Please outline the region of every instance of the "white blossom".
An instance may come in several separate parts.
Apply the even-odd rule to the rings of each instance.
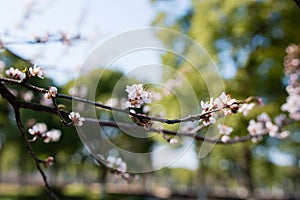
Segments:
[[[274,137],[278,134],[279,128],[276,124],[275,126],[271,121],[267,121],[269,122],[265,122],[267,123],[265,124],[268,132],[270,133],[268,134],[272,137]]]
[[[279,126],[280,127],[284,125],[284,123],[287,118],[288,117],[284,114],[281,114],[279,115],[274,118],[275,124]]]
[[[57,91],[58,91],[56,87],[52,86],[51,86],[47,91],[44,96],[45,96],[46,99],[51,99],[51,97],[56,97]]]
[[[236,113],[237,109],[238,111],[239,106],[236,99],[232,99],[231,100],[230,95],[226,95],[223,91],[222,94],[218,97],[214,99],[215,98],[211,98],[209,99],[211,100],[206,102],[202,101],[200,103],[202,110],[202,114],[209,112],[210,111],[223,109],[224,115],[228,115],[232,113]]]
[[[297,51],[298,50],[298,46],[294,44],[289,45],[286,49],[286,52],[289,54],[291,54]]]
[[[52,130],[47,132],[43,135],[41,136],[44,138],[44,142],[47,143],[51,142],[55,142],[59,141],[61,134],[62,134],[60,130],[52,129]]]
[[[278,135],[277,137],[280,139],[283,139],[289,136],[289,131],[283,131],[279,134]]]
[[[121,172],[125,173],[127,169],[127,165],[124,161],[123,162],[121,158],[117,158],[116,161],[115,165],[117,170]]]
[[[85,121],[85,118],[81,117],[79,113],[77,112],[71,112],[69,115],[69,119],[71,119],[75,126],[82,126],[84,121]]]
[[[113,156],[109,156],[106,158],[106,162],[107,166],[113,168],[114,164],[115,163],[117,158]]]
[[[33,65],[35,66],[29,68],[29,73],[30,71],[31,76],[36,76],[42,79],[44,78],[43,75],[44,77],[44,72],[42,67],[37,64]]]
[[[219,97],[219,98],[222,102],[223,103],[223,107],[233,105],[231,104],[237,103],[237,100],[235,99],[233,99],[229,96],[231,95],[226,95],[223,91],[222,93]]]
[[[213,102],[213,108],[216,109],[221,109],[225,106],[224,105],[221,100],[220,98],[216,98]]]
[[[300,95],[291,95],[289,96],[288,97],[286,103],[281,106],[281,110],[283,111],[287,111],[289,114],[290,118],[294,119],[295,120],[300,120]]]
[[[204,112],[210,109],[212,106],[210,101],[206,102],[202,101],[200,102],[201,106],[201,107]]]
[[[233,130],[233,128],[229,126],[225,125],[218,124],[218,126],[217,126],[219,134],[224,135],[230,135]]]
[[[119,156],[118,158],[113,156],[108,156],[106,159],[106,165],[111,168],[115,169],[120,172],[125,173],[127,169],[127,165]]]
[[[145,91],[143,87],[143,84],[132,84],[134,85],[130,86],[127,85],[125,90],[128,94],[128,100],[126,103],[126,107],[132,107],[139,108],[145,103],[151,103],[152,101],[152,97],[153,95],[151,91]]]
[[[250,134],[250,135],[254,136],[258,135],[263,134],[265,130],[264,129],[264,124],[261,122],[257,122],[254,120],[250,120],[249,124],[247,128],[247,129]]]
[[[222,93],[219,97],[220,101],[224,104],[222,105],[227,105],[230,99],[230,97],[223,92]]]
[[[257,120],[261,122],[266,122],[271,120],[268,114],[264,112],[262,113],[259,115],[258,114]]]
[[[223,135],[221,138],[221,141],[225,143],[227,143],[230,139],[231,138],[227,135]]]
[[[46,167],[52,165],[54,162],[54,157],[50,156],[48,157],[44,160],[44,163]]]
[[[247,116],[250,110],[252,110],[255,105],[254,103],[250,103],[250,104],[245,103],[241,105],[238,111],[238,112],[243,113],[244,116]]]
[[[171,138],[169,141],[170,144],[177,144],[178,142],[178,140],[174,138]]]
[[[208,125],[212,124],[216,123],[216,119],[212,116],[210,116],[210,117],[202,119],[204,127],[205,126],[210,126]]]
[[[16,79],[18,79],[22,81],[23,80],[26,78],[26,74],[19,70],[20,69],[15,69],[12,67],[9,68],[9,69],[5,71],[5,74],[9,77]]]
[[[29,133],[34,136],[40,136],[47,131],[47,125],[44,123],[37,123],[28,130]]]
[[[34,97],[34,96],[33,92],[29,90],[30,91],[27,91],[22,95],[24,100],[27,102],[30,102]]]

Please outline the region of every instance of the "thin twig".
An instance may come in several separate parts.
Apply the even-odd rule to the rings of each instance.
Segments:
[[[30,40],[10,41],[6,42],[2,40],[1,40],[3,44],[4,47],[8,45],[17,45],[28,44],[30,45],[35,44],[39,44],[54,43],[59,42],[64,43],[65,39],[63,36],[59,36],[61,37],[51,37],[48,39],[46,39],[38,38]],[[67,39],[70,41],[74,41],[83,40],[85,39],[79,36],[81,35],[75,35],[77,36],[73,36]]]

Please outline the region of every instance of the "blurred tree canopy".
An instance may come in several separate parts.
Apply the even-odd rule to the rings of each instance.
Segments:
[[[286,82],[283,76],[283,59],[285,55],[285,48],[291,43],[299,43],[299,36],[300,28],[299,24],[300,10],[293,1],[245,0],[234,0],[222,1],[218,0],[202,1],[195,0],[187,1],[185,11],[175,15],[173,10],[180,1],[172,1],[152,0],[153,5],[158,9],[158,14],[152,24],[161,27],[166,27],[186,34],[205,48],[217,64],[224,78],[227,93],[231,94],[233,98],[241,99],[251,96],[261,96],[266,104],[263,109],[273,117],[280,113],[280,107],[286,98],[285,86]],[[291,135],[288,139],[281,141],[271,138],[254,145],[250,143],[215,147],[209,156],[201,160],[201,165],[198,176],[200,184],[209,188],[222,185],[228,188],[241,185],[246,187],[250,193],[259,188],[269,189],[273,187],[282,189],[288,192],[294,192],[299,190],[299,140],[294,138],[299,135],[299,124],[289,128]],[[231,119],[226,118],[226,123],[234,127],[235,134],[245,134],[249,120],[261,112],[260,107],[251,112],[249,116]],[[157,34],[165,44],[180,48],[183,55],[188,54],[190,50],[190,46],[177,38],[168,37],[162,33]],[[178,61],[178,57],[167,52],[162,58],[163,63],[177,69],[184,68],[184,64]],[[293,163],[284,163],[283,159],[275,155],[274,151],[279,151],[283,157],[292,157]],[[186,75],[195,86],[197,81],[193,80],[191,75]],[[201,58],[198,63],[201,64]]]
[[[283,59],[285,55],[285,48],[291,43],[300,43],[298,35],[300,31],[299,21],[300,17],[300,10],[292,1],[246,0],[209,0],[203,1],[195,0],[187,1],[186,10],[179,14],[174,14],[172,8],[176,7],[177,1],[152,0],[153,6],[157,8],[161,8],[153,22],[155,26],[166,27],[186,34],[204,47],[217,64],[223,76],[226,88],[226,93],[230,93],[234,98],[243,99],[249,96],[261,96],[266,104],[263,108],[256,108],[246,117],[242,116],[226,118],[226,123],[233,127],[235,135],[245,135],[249,119],[254,118],[263,110],[273,117],[280,113],[280,106],[285,100],[286,95],[285,88],[286,80],[283,76]],[[288,192],[294,193],[300,190],[300,174],[299,123],[287,128],[291,133],[289,138],[279,141],[273,138],[268,138],[256,144],[249,142],[242,144],[216,146],[211,153],[200,161],[199,170],[193,174],[189,171],[181,169],[171,170],[165,169],[157,173],[158,177],[175,187],[177,183],[190,186],[196,185],[209,190],[219,186],[230,189],[244,186],[249,192],[253,192],[257,189],[281,189]],[[47,123],[49,129],[53,128],[62,130],[63,134],[62,138],[59,142],[44,145],[41,140],[32,145],[43,155],[55,154],[56,164],[53,170],[56,175],[64,171],[63,179],[67,179],[69,175],[80,176],[89,176],[91,181],[100,178],[98,172],[102,170],[93,165],[86,165],[94,161],[83,148],[74,128],[62,126],[57,117],[32,111],[23,111],[22,115],[27,127],[32,126],[35,121]],[[4,100],[0,98],[0,169],[2,173],[11,170],[10,166],[19,166],[22,172],[33,172],[35,169],[27,155],[15,126],[10,108]],[[84,97],[89,98],[83,88],[99,80],[99,74],[103,74],[96,93],[96,100],[104,102],[111,98],[111,93],[116,83],[124,74],[108,70],[104,72],[100,70],[92,72],[76,80],[82,82],[82,88],[73,88],[74,80],[58,88],[63,94],[75,89]],[[162,56],[163,64],[174,67],[178,71],[185,74],[197,94],[198,100],[207,100],[209,96],[206,92],[205,82],[199,79],[192,71],[186,70],[189,66],[175,55],[168,53]],[[122,148],[137,152],[149,152],[155,143],[155,140],[141,139],[136,139],[120,132],[111,131],[109,137]],[[180,50],[183,55],[192,53],[189,45],[179,38],[169,37],[162,32],[157,34],[162,42]],[[27,62],[8,51],[1,51],[0,60],[4,61],[7,67],[13,66],[21,69]],[[173,108],[177,105],[175,97],[170,96],[161,102],[167,110],[168,117],[176,116],[179,111]],[[32,83],[46,88],[54,82],[50,79],[40,80],[33,77]],[[126,95],[124,90],[116,92],[116,98],[121,98]],[[112,116],[103,112],[98,112],[100,116],[113,120]],[[19,91],[12,87],[23,98],[27,91]],[[71,108],[71,103],[62,100],[59,102]],[[40,101],[41,97],[33,95],[32,101]],[[133,80],[125,80],[124,84],[133,82]],[[201,142],[196,142],[197,148],[201,147]],[[286,157],[293,162],[285,163]],[[193,64],[203,64],[201,58],[198,63]],[[65,163],[74,163],[65,167]]]

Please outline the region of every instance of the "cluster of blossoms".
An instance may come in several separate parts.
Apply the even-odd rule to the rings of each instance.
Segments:
[[[285,138],[289,135],[289,131],[282,131],[281,128],[284,124],[285,119],[286,121],[286,116],[284,115],[279,115],[279,116],[275,118],[275,124],[273,123],[267,113],[262,113],[257,117],[257,121],[253,120],[254,119],[250,120],[249,124],[247,128],[247,129],[249,133],[252,137],[252,141],[255,142],[262,139],[262,135],[269,134],[270,137],[275,137],[281,139]]]
[[[124,173],[127,171],[127,165],[119,156],[118,158],[113,156],[108,156],[106,159],[106,165],[111,168],[115,169],[119,172]]]
[[[9,68],[9,69],[5,71],[5,74],[9,77],[15,79],[21,80],[21,81],[25,79],[26,78],[26,74],[18,69],[16,69],[12,67]]]
[[[300,120],[300,80],[299,82],[300,74],[300,45],[297,45],[293,44],[286,48],[287,55],[284,60],[285,74],[289,79],[289,83],[286,89],[289,95],[286,100],[286,103],[282,105],[281,109],[282,111],[286,111],[289,113],[289,117],[294,120]]]
[[[36,76],[42,79],[44,78],[43,75],[44,77],[44,72],[42,67],[37,64],[33,65],[35,66],[29,68],[29,72],[31,76]]]
[[[228,96],[223,92],[219,97],[215,98],[211,98],[210,101],[205,102],[201,101],[202,114],[206,114],[202,120],[203,125],[206,126],[216,123],[216,115],[215,111],[217,111],[222,110],[225,116],[226,116],[232,113],[236,114],[236,113],[240,112],[244,114],[245,115],[247,115],[249,111],[250,110],[254,107],[254,103],[246,104],[248,103],[242,103],[244,104],[239,103],[236,99],[232,99],[229,94]]]
[[[5,74],[9,77],[15,79],[21,80],[21,81],[25,79],[26,77],[26,73],[15,68],[11,67],[9,69],[5,71]],[[44,72],[42,67],[37,64],[33,65],[35,66],[29,68],[29,76],[36,76],[42,79],[44,78]]]
[[[151,91],[148,91],[144,90],[143,85],[144,84],[134,84],[130,86],[126,86],[126,90],[125,90],[128,94],[128,100],[126,103],[126,107],[140,108],[144,103],[151,103],[153,94]]]
[[[73,123],[75,126],[82,126],[84,121],[85,121],[85,118],[81,117],[79,113],[77,112],[72,112],[68,115],[69,117],[69,118]]]
[[[57,93],[57,91],[58,91],[56,87],[52,86],[50,87],[49,88],[45,94],[46,95],[44,95],[46,99],[51,99],[52,97],[56,97]]]
[[[221,141],[225,143],[229,141],[230,139],[230,135],[233,130],[233,128],[226,125],[224,125],[218,124],[217,129],[218,127],[218,131],[221,137]]]
[[[54,142],[55,142],[59,141],[61,134],[62,134],[60,130],[53,129],[49,131],[47,131],[47,125],[44,123],[37,123],[33,126],[28,131],[33,137],[32,141],[34,141],[38,138],[42,138],[45,143]]]

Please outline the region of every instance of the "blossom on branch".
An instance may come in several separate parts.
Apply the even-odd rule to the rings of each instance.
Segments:
[[[82,126],[84,121],[85,121],[85,118],[81,117],[79,113],[77,112],[72,112],[68,115],[69,117],[69,119],[71,119],[74,125],[77,126]]]
[[[15,69],[12,67],[9,68],[9,69],[5,71],[5,74],[9,77],[16,79],[18,79],[22,81],[23,80],[26,78],[26,74],[19,70],[20,69]]]
[[[262,113],[257,117],[257,121],[253,120],[254,119],[250,120],[248,127],[247,128],[247,129],[250,135],[254,138],[255,138],[255,142],[260,139],[262,135],[267,134],[271,137],[275,137],[281,139],[282,139],[288,136],[289,132],[287,131],[283,131],[281,130],[283,123],[281,123],[281,125],[278,123],[274,124],[271,120],[267,113]]]
[[[60,140],[60,138],[61,134],[62,134],[60,130],[52,129],[54,130],[49,131],[42,135],[42,139],[43,138],[45,143],[54,142],[56,142]]]
[[[204,126],[208,126],[208,125],[216,123],[216,116],[215,112],[221,110],[223,111],[224,115],[228,115],[232,113],[237,113],[238,109],[239,109],[239,105],[236,99],[231,99],[231,97],[223,92],[219,97],[215,98],[215,99],[211,97],[210,99],[211,100],[206,102],[202,101],[200,103],[202,110],[202,114],[204,114],[204,117],[200,120],[202,120]]]
[[[264,125],[262,122],[256,122],[256,121],[252,119],[252,121],[251,119],[247,128],[248,131],[251,136],[257,136],[263,134],[265,132]]]
[[[229,126],[225,125],[218,124],[217,126],[219,134],[224,135],[230,135],[233,130],[233,128]]]
[[[202,119],[204,127],[205,126],[209,126],[211,124],[215,124],[216,122],[216,121],[215,117],[211,116],[207,117],[206,117]],[[212,114],[207,114],[210,115]]]
[[[281,110],[289,113],[289,117],[292,119],[297,121],[300,120],[300,47],[299,45],[291,44],[290,46],[286,48],[287,55],[285,56],[284,61],[284,68],[285,74],[289,79],[289,84],[286,88],[286,92],[287,91],[289,95],[286,100],[286,104],[285,102],[281,107]]]
[[[35,137],[41,137],[43,133],[44,134],[47,130],[47,125],[44,123],[37,123],[33,126],[31,126],[33,127],[29,129],[28,132]]]
[[[108,156],[106,159],[106,165],[111,168],[115,169],[120,172],[125,173],[127,169],[127,165],[119,156],[118,158],[113,156]]]
[[[47,125],[44,123],[37,123],[28,130],[29,133],[34,136],[32,140],[30,141],[34,141],[38,138],[43,138],[44,142],[47,143],[51,142],[55,142],[59,141],[61,134],[62,134],[60,130],[52,129],[54,130],[48,131],[47,130]]]
[[[29,68],[30,75],[32,76],[36,76],[42,79],[44,78],[43,75],[44,77],[44,72],[42,67],[37,64],[33,65],[35,66]]]
[[[145,103],[151,103],[153,94],[151,91],[145,91],[143,87],[143,84],[134,84],[130,86],[127,85],[125,90],[128,94],[128,100],[126,103],[126,107],[132,107],[139,108]]]
[[[221,136],[221,141],[225,143],[226,143],[230,140],[230,136],[229,136],[233,130],[233,128],[229,126],[225,125],[218,124],[217,128],[219,133]]]
[[[44,95],[46,99],[51,99],[51,97],[56,97],[57,91],[58,91],[56,87],[52,86],[51,86],[45,94],[46,95]]]
[[[255,105],[254,103],[250,103],[250,104],[245,103],[241,105],[238,111],[238,112],[243,113],[244,116],[247,116],[249,112],[249,111],[253,109]]]
[[[54,162],[54,157],[50,156],[48,157],[44,160],[44,164],[46,167],[51,166]]]

